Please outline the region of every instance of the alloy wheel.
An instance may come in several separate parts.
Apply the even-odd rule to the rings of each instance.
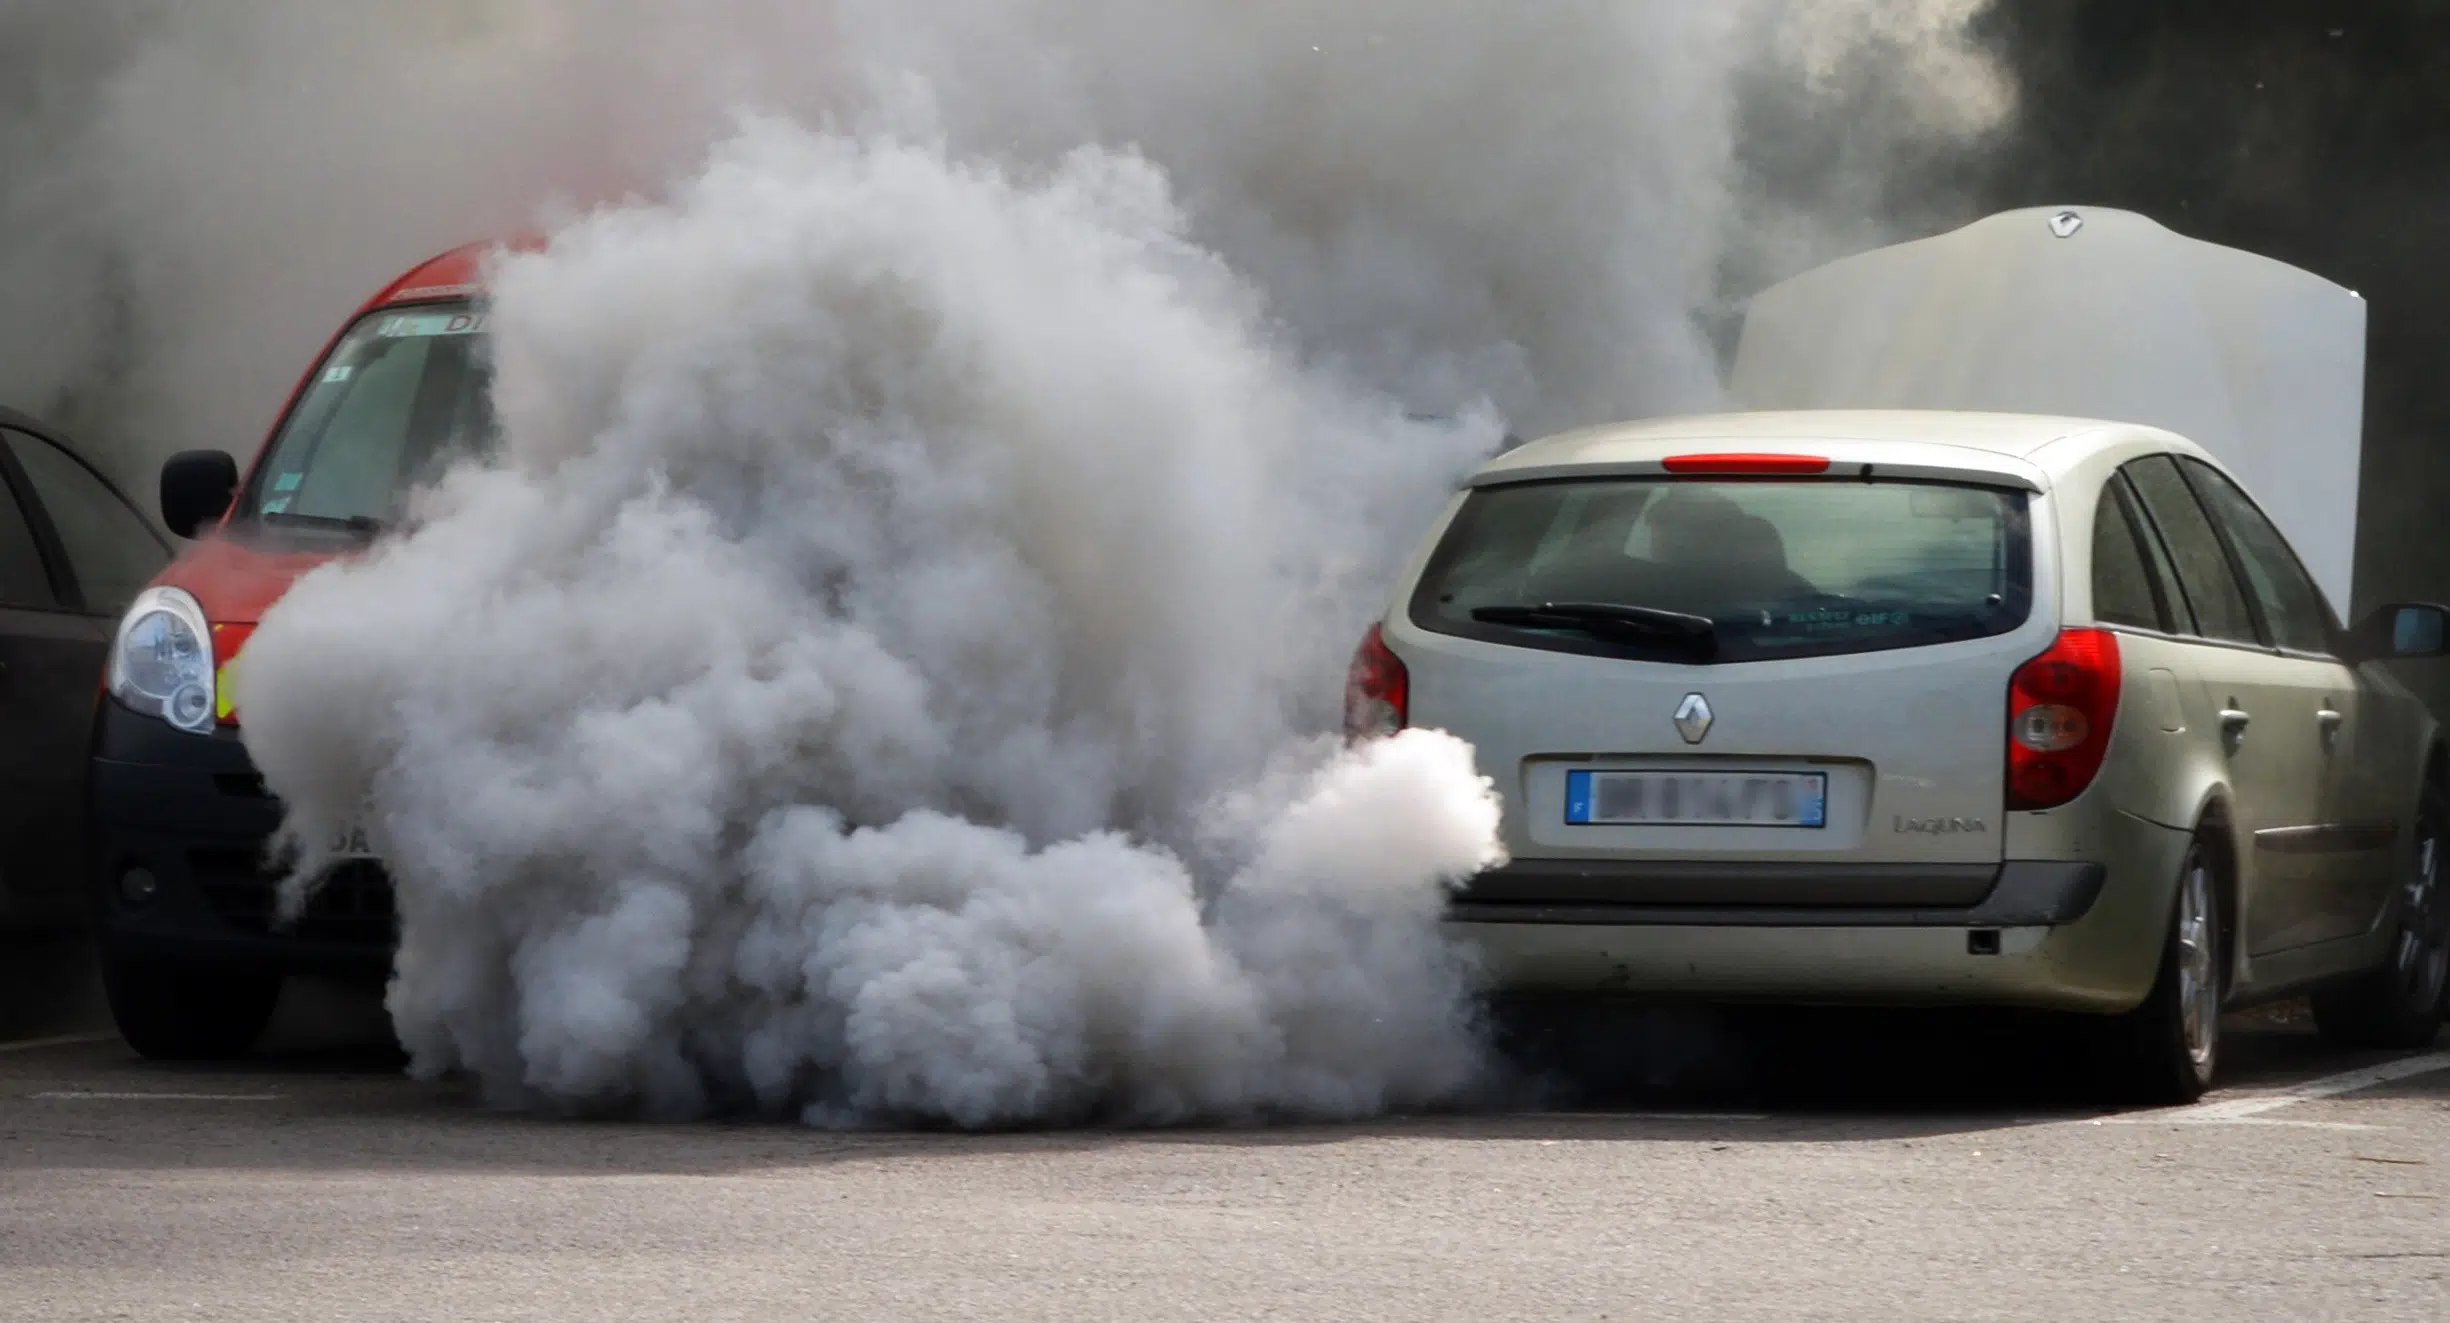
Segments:
[[[2450,888],[2444,888],[2440,875],[2442,834],[2438,814],[2426,813],[2421,823],[2415,851],[2415,865],[2403,886],[2401,923],[2394,959],[2395,988],[2403,1006],[2416,1015],[2438,1014],[2443,1007],[2445,990],[2450,987]]]
[[[2217,1046],[2221,994],[2211,872],[2201,853],[2190,855],[2180,889],[2177,920],[2179,999],[2186,1050],[2199,1075],[2208,1070]]]

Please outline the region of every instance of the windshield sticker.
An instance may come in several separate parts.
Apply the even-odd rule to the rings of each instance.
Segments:
[[[293,491],[298,488],[302,480],[302,473],[289,473],[278,476],[273,487],[276,493],[285,493]]]
[[[333,384],[345,382],[353,375],[353,366],[348,364],[338,364],[329,368],[322,378],[322,382],[326,384]]]
[[[263,513],[275,515],[285,513],[289,508],[292,502],[290,497],[283,496],[264,503]]]
[[[377,324],[376,335],[385,338],[413,338],[469,335],[483,333],[489,320],[485,313],[464,312],[401,314],[386,317]]]

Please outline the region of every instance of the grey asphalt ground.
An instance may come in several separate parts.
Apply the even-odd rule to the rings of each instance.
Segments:
[[[2069,1097],[2058,1062],[2005,1025],[1871,1014],[1733,1023],[1656,1016],[1584,1026],[1579,1042],[1633,1046],[1614,1057],[1572,1057],[1590,1092],[1570,1111],[1514,1111],[1243,1131],[978,1135],[817,1133],[780,1125],[582,1123],[488,1113],[459,1086],[403,1079],[371,1000],[295,987],[266,1051],[242,1066],[195,1070],[145,1064],[80,1020],[0,1048],[0,1320],[74,1320],[1183,1319],[2408,1319],[2450,1319],[2450,1044],[2402,1057],[2331,1054],[2286,1017],[2232,1021],[2230,1087],[2186,1113],[2107,1113]],[[2304,1101],[2377,1064],[2402,1077]]]

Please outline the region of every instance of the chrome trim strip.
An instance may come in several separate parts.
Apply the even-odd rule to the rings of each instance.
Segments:
[[[2254,833],[2253,840],[2256,849],[2285,854],[2349,853],[2387,849],[2396,842],[2399,830],[2395,821],[2319,824],[2266,829]]]

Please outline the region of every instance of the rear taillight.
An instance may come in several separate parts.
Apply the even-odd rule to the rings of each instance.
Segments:
[[[1404,729],[1408,719],[1408,673],[1402,661],[1385,645],[1381,625],[1372,625],[1353,656],[1345,693],[1345,733],[1349,741],[1394,734]]]
[[[2073,629],[2062,632],[2052,649],[2022,666],[2010,682],[2007,806],[2010,810],[2042,810],[2064,805],[2083,793],[2099,772],[2110,740],[2121,693],[2121,662],[2115,635],[2101,630]]]

